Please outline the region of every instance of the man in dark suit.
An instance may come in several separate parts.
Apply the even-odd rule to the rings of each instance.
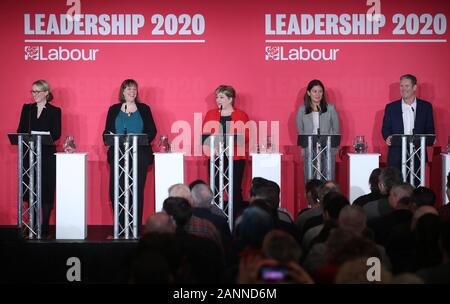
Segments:
[[[390,103],[386,105],[384,115],[382,129],[382,135],[384,139],[389,147],[388,158],[388,166],[396,167],[401,171],[401,146],[391,146],[392,134],[435,134],[435,131],[432,106],[429,102],[416,98],[417,80],[415,76],[407,74],[400,77],[400,87],[401,99]]]

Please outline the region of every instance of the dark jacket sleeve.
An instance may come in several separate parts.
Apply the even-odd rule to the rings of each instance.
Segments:
[[[50,127],[50,133],[52,137],[53,141],[54,141],[58,140],[61,136],[61,109],[57,107],[54,107],[53,114],[53,120]]]
[[[156,136],[157,132],[157,130],[152,114],[150,107],[147,105],[146,104],[147,114],[144,121],[145,130],[144,131],[148,136],[149,143],[151,143]]]
[[[17,129],[17,133],[28,133],[29,131],[29,124],[30,110],[28,104],[24,104],[22,108],[19,124]]]
[[[391,134],[392,136],[392,127],[391,114],[391,110],[389,104],[385,107],[383,122],[382,127],[382,135],[385,141]]]
[[[120,104],[119,106],[115,105],[113,105],[109,108],[105,124],[105,128],[103,132],[103,135],[112,133],[116,133],[115,126],[115,119],[118,113],[119,112],[115,109],[118,107],[120,111]],[[113,159],[114,151],[113,147],[109,147],[108,150],[107,155],[108,163],[110,163],[111,164]]]
[[[115,123],[114,110],[114,106],[111,106],[108,111],[107,117],[106,119],[105,128],[103,132],[103,134],[106,134],[115,133],[115,128],[114,121]]]
[[[435,128],[434,124],[433,111],[431,103],[429,103],[426,120],[426,134],[435,134]]]

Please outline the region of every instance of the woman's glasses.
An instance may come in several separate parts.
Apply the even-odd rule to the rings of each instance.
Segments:
[[[33,90],[29,92],[32,92],[30,93],[34,95],[37,94],[44,92],[46,91],[37,91]]]

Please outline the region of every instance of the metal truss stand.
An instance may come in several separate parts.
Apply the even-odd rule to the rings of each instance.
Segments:
[[[53,141],[50,135],[37,135],[25,133],[8,134],[11,144],[18,146],[18,225],[21,229],[24,237],[31,239],[41,239],[41,222],[42,190],[42,145],[52,145]],[[28,203],[24,202],[24,197],[28,192]],[[28,160],[28,167],[24,164]]]
[[[106,145],[113,146],[114,152],[114,166],[113,164],[114,175],[114,239],[138,239],[138,215],[138,199],[138,145],[148,145],[147,134],[108,134],[103,137]],[[120,220],[120,217],[124,217],[123,224]],[[133,200],[130,203],[130,194]],[[123,182],[119,182],[122,178]]]
[[[324,135],[310,134],[298,136],[298,144],[305,149],[306,174],[305,178],[305,182],[312,179],[327,180],[333,180],[335,174],[333,163],[335,160],[332,154],[332,148],[338,147],[340,140],[340,135],[334,135],[326,134]]]
[[[392,138],[392,145],[395,146],[401,145],[402,152],[401,153],[401,171],[404,182],[409,182],[414,187],[421,186],[425,186],[426,177],[425,176],[426,152],[426,146],[430,146],[434,144],[435,134],[414,134],[412,135],[396,134]]]
[[[227,219],[231,232],[233,228],[233,169],[234,147],[234,140],[237,135],[231,134],[209,135],[204,135],[204,139],[209,137],[210,157],[209,165],[210,175],[210,187],[214,196],[212,203],[222,210]],[[224,204],[224,197],[227,196],[228,200],[227,204]],[[227,158],[228,168],[225,168],[225,160]],[[216,176],[218,179],[218,185],[216,185]],[[226,141],[227,145],[224,145],[224,141]]]

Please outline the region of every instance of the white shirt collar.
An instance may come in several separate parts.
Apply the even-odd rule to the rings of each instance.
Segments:
[[[414,108],[414,110],[416,109],[417,105],[417,99],[415,96],[413,103],[410,105],[406,103],[404,99],[402,99],[402,107],[410,107]]]
[[[35,103],[37,108],[43,107],[41,108],[46,108],[47,102],[46,102],[42,105],[44,106],[39,106],[39,104],[37,103]]]

